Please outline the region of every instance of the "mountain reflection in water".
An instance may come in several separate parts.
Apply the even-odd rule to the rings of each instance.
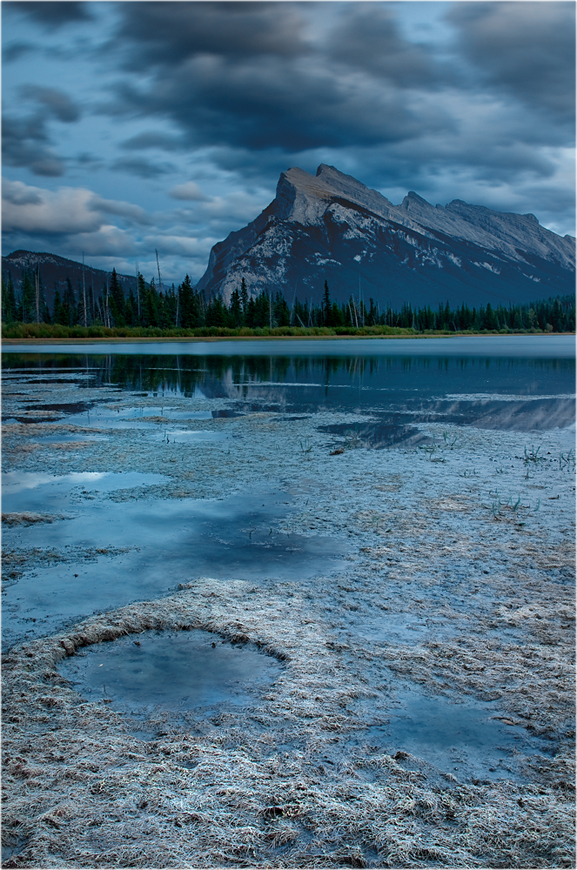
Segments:
[[[3,353],[4,376],[9,378],[11,369],[26,373],[31,381],[61,376],[64,371],[81,386],[109,385],[149,396],[203,396],[231,400],[231,412],[257,409],[292,414],[313,414],[322,410],[374,415],[381,426],[397,427],[432,421],[491,428],[530,431],[569,427],[575,420],[574,388],[575,360],[567,355],[544,357],[423,354],[345,354],[296,353],[246,354],[241,342],[235,354],[200,353],[172,354],[165,352],[154,354],[122,353],[51,354],[39,353]],[[400,440],[390,434],[382,438],[383,445]]]

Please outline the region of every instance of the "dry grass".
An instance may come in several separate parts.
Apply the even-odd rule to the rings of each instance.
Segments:
[[[83,622],[70,631],[11,650],[5,661],[4,784],[8,798],[2,828],[6,842],[26,842],[19,855],[3,866],[194,867],[236,866],[307,867],[364,866],[459,866],[572,867],[572,798],[568,756],[555,761],[549,781],[461,784],[448,775],[440,780],[425,763],[403,752],[386,754],[363,741],[352,707],[360,701],[377,702],[374,691],[349,669],[346,646],[338,650],[311,616],[310,601],[291,590],[288,596],[238,581],[225,584],[205,578],[186,585],[172,597],[127,607]],[[225,709],[207,717],[188,714],[188,722],[178,725],[160,710],[149,724],[157,736],[148,742],[134,738],[126,721],[105,703],[82,701],[57,671],[58,662],[83,647],[151,629],[185,630],[199,627],[235,642],[253,642],[285,663],[283,674],[248,710]],[[400,652],[387,665],[410,667],[416,680],[425,675],[435,648]],[[442,652],[458,674],[472,657],[469,651],[450,643]],[[505,680],[518,665],[530,672],[536,663],[519,653],[519,658],[489,680]],[[561,664],[553,654],[543,665],[553,683]],[[567,778],[559,779],[562,764]]]
[[[28,438],[61,432],[85,434],[95,434],[107,431],[96,427],[87,427],[63,422],[55,423],[20,423],[8,423],[2,424],[2,430],[5,437],[24,437]]]
[[[33,525],[39,523],[52,523],[58,519],[63,518],[60,516],[26,511],[22,512],[2,513],[1,519],[3,523],[10,527],[22,525],[27,526]]]
[[[54,442],[49,444],[43,445],[46,448],[51,450],[66,451],[74,451],[88,448],[92,446],[90,441],[80,441],[60,442]]]
[[[8,446],[4,446],[2,451],[4,456],[18,456],[27,455],[35,453],[41,449],[41,445],[38,443],[30,442],[30,443]]]

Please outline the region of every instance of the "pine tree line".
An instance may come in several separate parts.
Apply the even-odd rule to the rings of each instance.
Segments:
[[[20,293],[16,293],[10,273],[2,277],[2,324],[52,324],[66,327],[149,328],[164,330],[229,329],[276,329],[286,327],[313,329],[357,330],[379,326],[418,332],[438,331],[451,332],[514,331],[571,332],[575,331],[575,299],[570,296],[559,296],[522,305],[470,307],[464,304],[452,309],[448,302],[434,309],[430,306],[414,307],[406,302],[399,311],[387,306],[383,309],[371,298],[368,305],[351,295],[347,303],[332,301],[326,280],[320,304],[294,297],[290,306],[280,292],[272,293],[264,289],[257,296],[250,296],[244,280],[232,293],[229,306],[218,295],[207,300],[204,293],[193,288],[188,274],[178,288],[158,289],[153,280],[148,283],[138,274],[135,288],[125,294],[114,269],[97,296],[91,285],[87,287],[80,283],[75,291],[68,277],[62,293],[56,288],[51,311],[47,304],[39,270],[26,270],[23,275]]]

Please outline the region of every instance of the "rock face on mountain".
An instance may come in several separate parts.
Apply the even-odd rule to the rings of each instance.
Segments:
[[[397,308],[405,302],[423,305],[448,301],[453,304],[519,303],[575,291],[575,239],[569,236],[561,237],[542,227],[532,214],[522,215],[502,213],[456,200],[445,206],[433,206],[411,191],[399,206],[336,168],[322,164],[314,176],[295,167],[281,174],[274,201],[252,222],[213,247],[206,271],[197,286],[209,295],[220,294],[228,302],[233,289],[240,287],[243,277],[251,294],[280,290],[290,302],[295,292],[301,301],[308,299],[319,302],[327,279],[332,297],[342,302],[352,295]]]

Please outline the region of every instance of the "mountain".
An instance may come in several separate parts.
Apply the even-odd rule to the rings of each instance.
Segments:
[[[319,302],[327,279],[332,297],[342,303],[352,296],[399,308],[405,301],[419,306],[449,301],[451,305],[516,304],[575,291],[575,238],[560,236],[540,226],[536,216],[503,213],[455,200],[446,206],[432,205],[412,191],[396,206],[378,192],[330,166],[321,164],[315,176],[295,167],[281,174],[273,202],[252,222],[213,247],[206,272],[196,286],[209,296],[220,294],[227,302],[244,277],[248,290],[253,295],[265,288],[273,292],[281,291],[289,303],[295,293],[299,299]]]
[[[11,274],[16,291],[20,290],[23,275],[26,270],[31,270],[35,273],[38,268],[47,303],[52,305],[55,289],[59,289],[61,296],[66,285],[66,279],[69,278],[76,293],[82,285],[83,267],[85,284],[87,289],[92,286],[95,299],[99,298],[111,273],[88,266],[50,253],[36,253],[22,250],[18,250],[2,258],[2,275]],[[125,294],[136,287],[136,277],[118,274],[118,279]]]

